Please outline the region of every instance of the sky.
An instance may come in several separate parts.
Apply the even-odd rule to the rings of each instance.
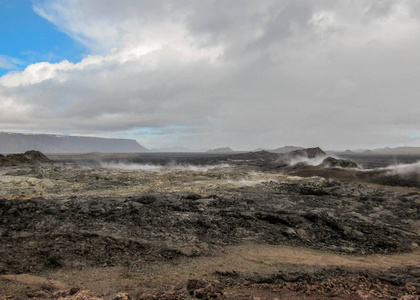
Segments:
[[[420,1],[416,0],[316,0],[199,0],[119,0],[0,0],[0,131],[95,136],[134,139],[147,148],[182,146],[194,149],[205,149],[229,146],[236,150],[250,150],[261,147],[271,149],[289,145],[341,150],[347,149],[407,146],[420,146]]]

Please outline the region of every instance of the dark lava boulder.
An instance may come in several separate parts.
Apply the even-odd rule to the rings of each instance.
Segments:
[[[420,188],[420,174],[415,172],[409,173],[398,173],[387,171],[374,171],[366,173],[364,179],[369,182],[383,185],[394,186],[398,186],[415,187]]]
[[[38,151],[34,150],[29,150],[22,154],[23,153],[16,154],[12,154],[5,156],[0,157],[0,165],[16,165],[28,163],[30,164],[39,163],[48,163],[52,162],[51,160],[47,158],[44,154]]]
[[[252,165],[254,166],[272,168],[273,164],[274,161],[278,159],[279,155],[280,154],[273,153],[263,150],[262,151],[243,153],[232,155],[228,157],[227,161],[230,163],[238,164],[242,164],[245,162],[248,166]]]
[[[305,156],[310,159],[322,156],[326,156],[327,155],[321,148],[317,147],[313,148],[309,148],[298,150],[293,151],[286,154],[294,157]]]
[[[6,159],[4,155],[0,154],[0,165],[4,165],[4,163]]]
[[[299,162],[299,160],[304,160],[313,159],[319,157],[327,156],[327,155],[323,150],[318,147],[314,147],[316,148],[309,148],[292,151],[288,153],[282,154],[280,154],[279,158],[275,161],[275,165],[278,167],[285,167]]]
[[[358,164],[352,161],[344,159],[338,159],[331,157],[326,157],[319,166],[322,167],[326,168],[331,167],[352,168],[357,168],[359,167]]]
[[[243,153],[230,156],[231,161],[232,160],[246,160],[250,161],[259,160],[270,161],[278,158],[278,154],[272,153],[265,150],[261,150],[263,151],[251,152]]]

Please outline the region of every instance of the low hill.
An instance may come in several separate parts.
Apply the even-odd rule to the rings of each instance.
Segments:
[[[393,148],[387,147],[382,148],[368,149],[363,149],[347,150],[341,153],[350,154],[371,154],[392,155],[420,155],[420,147],[397,147]]]
[[[325,158],[327,157],[327,155],[323,150],[318,147],[314,147],[316,148],[309,148],[297,150],[282,154],[280,154],[279,158],[274,163],[278,166],[283,166],[294,165],[301,162],[307,162],[310,160]]]
[[[191,149],[186,147],[180,146],[173,146],[175,147],[157,148],[151,149],[152,152],[199,152],[199,151]]]
[[[30,150],[24,153],[14,154],[10,154],[4,157],[1,153],[0,156],[0,166],[16,165],[25,164],[47,163],[53,162],[51,160],[47,158],[44,154],[38,151]]]
[[[234,152],[234,150],[233,150],[229,147],[223,147],[221,148],[211,149],[206,152],[209,153],[225,153]]]
[[[275,153],[263,150],[263,151],[242,153],[234,155],[229,156],[229,161],[239,163],[241,163],[245,160],[247,165],[255,165],[261,167],[272,169],[273,168],[284,168],[294,166],[299,163],[301,166],[308,165],[316,165],[321,163],[328,156],[323,150],[318,147],[314,148],[309,148],[296,150],[285,153]]]
[[[0,153],[15,153],[24,152],[30,149],[38,150],[44,153],[78,153],[97,152],[116,153],[139,152],[144,152],[149,151],[135,140],[127,139],[118,139],[91,137],[71,136],[66,136],[43,134],[32,134],[12,133],[0,132]]]
[[[303,147],[291,146],[285,146],[280,148],[272,149],[258,148],[254,150],[253,151],[253,152],[266,151],[273,153],[282,154],[287,153],[293,151],[305,149]]]
[[[283,146],[285,147],[276,148],[278,149],[268,150],[271,152],[281,154],[288,153],[293,151],[305,149],[303,147],[291,146]]]
[[[373,148],[372,153],[379,154],[383,154],[402,155],[420,155],[420,147],[398,147],[394,148],[386,147],[384,148],[374,149]]]

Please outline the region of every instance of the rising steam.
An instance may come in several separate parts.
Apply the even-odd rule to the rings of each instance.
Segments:
[[[203,166],[201,165],[183,165],[172,163],[165,165],[144,164],[126,163],[115,163],[101,162],[100,165],[101,167],[110,169],[131,170],[160,171],[170,171],[174,170],[191,171],[206,172],[213,169],[222,168],[226,168],[230,166],[226,164],[212,165]]]
[[[302,157],[297,157],[290,159],[288,163],[290,166],[294,166],[298,164],[299,163],[304,163],[307,165],[313,166],[317,166],[323,162],[323,160],[328,156],[317,156],[313,158],[309,158],[305,156],[300,156]]]
[[[385,168],[384,169],[388,170],[390,174],[395,175],[419,175],[420,173],[420,161],[417,162],[412,164],[400,164],[389,166]]]

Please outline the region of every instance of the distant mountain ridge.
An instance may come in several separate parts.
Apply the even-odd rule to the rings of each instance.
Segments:
[[[393,154],[413,154],[420,155],[420,147],[397,147],[393,148],[388,147],[384,148],[374,149],[371,151],[374,153]]]
[[[157,148],[150,149],[150,151],[155,152],[198,152],[200,151],[196,150],[181,146],[173,146],[175,147]]]
[[[267,151],[273,153],[282,154],[287,153],[293,151],[305,149],[306,148],[295,146],[285,146],[283,147],[278,148],[274,149],[270,149],[260,148],[254,150],[253,152],[264,151],[262,150]]]
[[[211,149],[206,152],[209,153],[223,153],[234,152],[234,150],[233,150],[229,147],[223,147],[221,148]]]
[[[348,150],[347,149],[346,153],[351,154],[351,153],[374,154],[378,154],[399,155],[420,155],[420,147],[394,147],[396,148],[384,147],[386,148],[366,149],[357,149],[352,151]]]
[[[276,149],[270,150],[268,151],[275,153],[282,154],[294,151],[306,149],[302,147],[292,146],[285,146]]]
[[[136,141],[131,139],[118,139],[93,137],[71,136],[67,136],[44,134],[32,134],[14,133],[0,132],[0,153],[17,153],[24,152],[28,150],[36,150],[45,153],[80,153],[95,152],[116,153],[139,152],[145,152],[149,150],[141,145]]]

